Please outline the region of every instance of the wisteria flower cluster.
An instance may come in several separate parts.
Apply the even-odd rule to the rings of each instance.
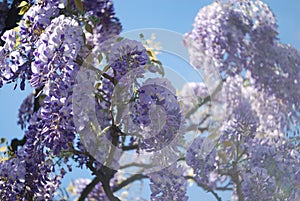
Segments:
[[[76,142],[76,131],[73,119],[72,104],[72,95],[77,73],[82,63],[78,61],[86,55],[86,49],[101,45],[97,43],[88,45],[84,35],[87,30],[87,24],[93,24],[94,28],[100,27],[98,32],[105,41],[104,37],[113,37],[119,33],[121,29],[118,19],[114,16],[113,4],[109,1],[99,1],[92,4],[72,1],[67,5],[62,2],[53,0],[37,1],[31,5],[23,1],[19,6],[28,8],[21,20],[15,28],[4,33],[1,39],[6,43],[1,48],[0,66],[1,70],[1,85],[14,82],[23,90],[27,81],[34,89],[34,93],[23,102],[19,112],[19,123],[26,132],[20,149],[18,145],[12,145],[7,153],[8,158],[1,163],[1,200],[53,200],[54,194],[58,188],[61,180],[66,171],[61,165],[57,168],[54,164],[61,160],[67,161],[73,157],[81,166],[83,161],[94,160],[82,146],[80,142]],[[91,161],[93,167],[97,165],[97,161]],[[111,31],[110,25],[119,31]],[[85,15],[82,9],[86,9],[87,13]]]
[[[215,98],[220,101],[215,104],[224,104],[226,112],[218,119],[214,118],[210,121],[221,121],[220,127],[211,130],[208,136],[204,135],[197,138],[190,147],[187,153],[187,164],[193,168],[196,182],[211,191],[229,187],[233,189],[232,200],[299,200],[299,187],[295,185],[298,181],[299,157],[297,138],[299,127],[298,93],[299,89],[299,51],[288,45],[281,44],[277,36],[278,32],[275,16],[267,5],[260,1],[236,1],[216,2],[200,10],[195,20],[194,29],[189,33],[185,35],[185,44],[189,50],[191,62],[195,68],[200,68],[207,76],[216,70],[223,81],[222,88]]]

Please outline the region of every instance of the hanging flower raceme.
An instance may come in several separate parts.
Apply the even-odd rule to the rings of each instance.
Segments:
[[[21,77],[21,89],[24,89],[25,81],[29,80],[31,85],[35,88],[37,93],[27,98],[20,108],[19,121],[23,129],[27,124],[25,143],[20,149],[16,148],[14,157],[0,163],[1,179],[0,200],[53,200],[61,179],[66,172],[63,168],[60,173],[56,170],[53,158],[60,158],[63,151],[71,151],[70,146],[75,142],[76,134],[73,118],[72,97],[76,74],[81,67],[78,58],[82,57],[81,52],[85,44],[82,22],[77,15],[65,15],[66,8],[62,6],[60,1],[51,0],[37,1],[26,12],[16,28],[5,32],[2,38],[5,42],[4,46],[0,48],[0,86],[6,83],[17,81]],[[105,31],[115,30],[115,24],[118,24],[118,34],[121,28],[117,18],[112,19],[108,16],[100,15],[104,19],[96,24],[105,27]],[[78,154],[78,161],[86,162],[87,158],[86,154]],[[113,5],[108,4],[107,12],[113,12]],[[100,13],[90,13],[89,17],[91,17]],[[104,35],[100,35],[99,39],[105,40]],[[116,22],[110,26],[109,20]],[[78,148],[82,152],[87,150]],[[94,164],[99,165],[96,160]],[[114,34],[116,31],[109,32]]]
[[[131,112],[131,116],[133,124],[132,128],[136,128],[141,131],[140,148],[149,151],[157,151],[167,146],[173,141],[180,131],[180,127],[182,122],[182,118],[180,110],[180,106],[176,96],[176,93],[171,84],[165,79],[156,78],[158,79],[150,79],[145,82],[138,90],[137,99],[130,104]]]
[[[55,80],[57,77],[66,75],[70,72],[74,70],[75,62],[77,56],[83,44],[82,30],[78,23],[73,19],[62,15],[52,20],[51,24],[40,37],[36,44],[36,49],[33,54],[34,54],[34,61],[31,66],[32,71],[33,73],[31,81],[32,86],[37,87],[41,86],[49,80]]]
[[[252,56],[253,52],[265,51],[265,48],[270,46],[277,41],[277,26],[275,17],[267,5],[258,0],[259,1],[246,0],[248,1],[240,1],[232,0],[228,2],[216,2],[200,10],[195,19],[194,28],[190,33],[186,34],[185,39],[186,46],[189,48],[191,63],[197,68],[211,68],[215,67],[221,74],[225,73],[229,75],[236,74],[242,72],[243,68],[249,68],[248,63]],[[257,49],[263,47],[257,47],[264,45],[264,49]]]
[[[187,187],[186,186],[186,181],[183,175],[184,171],[184,168],[179,165],[175,163],[170,166],[163,169],[159,171],[151,173],[148,175],[152,183],[150,184],[151,194],[151,201],[160,201],[179,200],[186,201],[188,200],[188,196],[186,194]]]
[[[299,75],[300,55],[298,51],[288,45],[281,44],[277,37],[278,33],[276,19],[269,7],[261,1],[257,0],[240,1],[232,0],[225,2],[216,2],[200,10],[195,20],[194,29],[185,36],[185,43],[189,50],[191,63],[197,68],[200,68],[208,76],[216,70],[223,79],[239,74],[245,77],[247,71],[251,76],[255,88],[265,93],[266,98],[274,96],[281,101],[280,107],[286,107],[291,115],[283,117],[288,128],[294,127],[299,121],[298,107],[299,103]],[[297,130],[292,132],[298,132]]]
[[[109,64],[114,71],[116,72],[115,79],[119,80],[124,76],[132,75],[134,79],[138,79],[136,78],[142,77],[145,72],[145,71],[141,69],[143,68],[148,61],[148,56],[145,48],[140,42],[133,40],[124,39],[119,42],[114,43],[109,56]],[[139,72],[135,72],[134,74],[130,73],[130,71],[135,69],[139,69]],[[127,81],[132,82],[131,80],[126,80]],[[122,80],[122,82],[125,82],[125,80]]]
[[[20,88],[24,91],[25,85],[25,81],[31,78],[32,72],[30,66],[33,60],[33,52],[35,49],[35,43],[38,39],[43,31],[50,25],[51,19],[57,17],[59,13],[58,2],[50,0],[45,2],[42,4],[35,4],[30,7],[21,20],[16,28],[7,31],[3,34],[2,38],[5,43],[3,47],[0,47],[0,66],[1,71],[0,80],[0,85],[7,83],[14,82],[21,78]]]

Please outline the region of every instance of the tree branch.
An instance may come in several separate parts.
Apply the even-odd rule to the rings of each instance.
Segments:
[[[196,181],[194,177],[190,176],[185,176],[185,179],[188,179],[186,180],[190,179],[194,181],[194,183],[195,181],[197,185],[213,195],[217,200],[218,201],[222,201],[221,197],[213,190],[207,185],[203,184],[200,183]]]
[[[136,167],[140,167],[147,168],[153,167],[153,165],[149,164],[145,164],[137,163],[133,162],[133,163],[126,164],[120,167],[120,169],[123,169],[134,166]]]
[[[101,180],[97,177],[95,177],[90,184],[87,185],[81,193],[80,197],[79,197],[78,201],[84,201],[85,199],[88,195],[100,181]]]
[[[92,166],[92,164],[94,160],[91,161],[87,163],[87,167],[93,172],[102,184],[103,189],[110,201],[121,201],[119,198],[115,197],[112,190],[110,186],[110,179],[112,178],[116,171],[109,168],[105,166],[103,166],[98,170]],[[95,186],[97,184],[95,179],[95,181],[86,191],[91,191]],[[81,196],[82,200],[80,201],[83,201],[85,197],[83,196]],[[85,191],[85,189],[83,190]]]
[[[188,118],[194,113],[202,106],[212,100],[213,97],[214,99],[214,95],[215,97],[217,93],[221,90],[223,85],[223,81],[220,81],[220,82],[213,92],[211,93],[213,94],[209,95],[202,100],[202,102],[196,105],[187,112],[186,117]]]
[[[134,150],[138,148],[138,146],[136,143],[135,145],[123,146],[122,145],[122,150],[125,151]]]
[[[118,185],[113,188],[113,192],[115,192],[121,189],[129,184],[134,182],[135,181],[140,180],[146,178],[148,178],[148,176],[141,174],[136,174],[123,181]]]

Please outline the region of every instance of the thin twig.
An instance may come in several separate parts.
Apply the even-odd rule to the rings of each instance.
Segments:
[[[118,185],[113,188],[113,192],[115,192],[121,189],[129,184],[135,182],[133,181],[141,180],[145,178],[147,178],[149,177],[143,174],[136,174],[123,181]]]
[[[134,150],[138,148],[138,145],[136,144],[132,145],[126,146],[122,146],[122,150],[125,151]]]
[[[200,183],[196,181],[194,177],[190,176],[185,176],[185,179],[190,179],[196,182],[197,185],[213,195],[217,200],[218,201],[222,201],[221,197],[213,190],[207,185],[203,184]]]
[[[214,98],[218,92],[222,89],[223,81],[220,81],[220,82],[213,92],[212,93],[212,94],[204,98],[201,103],[200,103],[196,105],[187,112],[186,117],[188,118],[194,113],[202,106],[212,100],[212,98]]]
[[[137,163],[133,162],[133,163],[126,164],[122,166],[120,166],[120,169],[124,169],[130,167],[134,167],[132,166],[137,167],[150,168],[154,166],[151,164],[145,164]]]

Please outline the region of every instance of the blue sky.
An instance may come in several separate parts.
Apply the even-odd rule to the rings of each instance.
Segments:
[[[136,29],[149,28],[160,28],[169,30],[184,34],[192,29],[192,24],[197,13],[200,8],[214,1],[208,0],[126,0],[114,0],[117,18],[118,16],[122,24],[124,32]],[[277,17],[279,28],[279,36],[282,42],[291,44],[300,50],[300,0],[266,0],[266,1],[274,12]],[[28,87],[26,91],[21,92],[18,88],[13,92],[13,85],[5,85],[0,91],[0,123],[0,137],[5,137],[9,139],[16,137],[22,138],[23,133],[17,125],[17,117],[18,109],[23,100],[30,91]],[[197,188],[189,189],[191,201],[205,200],[206,201],[214,201],[213,197],[204,193]],[[64,183],[68,183],[69,180],[77,176],[79,172],[77,170],[75,173],[67,177]],[[162,61],[164,63],[170,66],[177,64],[176,62]],[[228,194],[223,198],[230,199]],[[143,194],[148,194],[148,191],[144,191]]]

